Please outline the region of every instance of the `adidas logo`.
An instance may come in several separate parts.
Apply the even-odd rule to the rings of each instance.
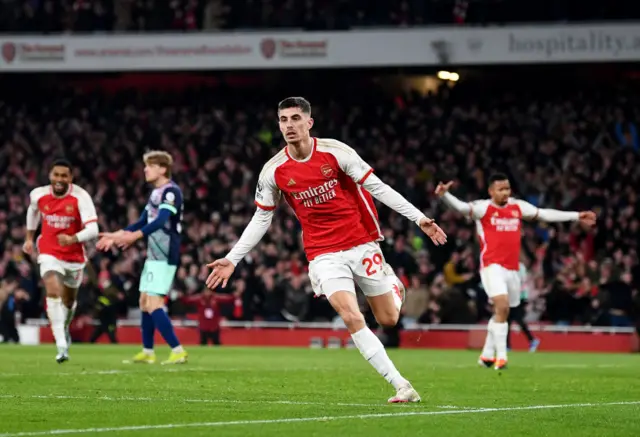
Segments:
[[[296,184],[295,180],[294,179],[290,179],[287,185],[287,186],[291,186]]]

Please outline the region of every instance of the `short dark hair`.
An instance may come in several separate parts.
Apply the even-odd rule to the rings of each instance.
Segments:
[[[69,160],[65,158],[56,158],[52,163],[50,167],[50,171],[51,170],[55,167],[59,166],[61,167],[65,167],[72,171],[72,166]]]
[[[311,115],[311,105],[309,101],[302,97],[288,97],[281,101],[278,105],[278,111],[289,108],[300,108],[303,113]]]
[[[509,179],[507,175],[503,173],[493,173],[489,178],[489,185],[492,185],[494,182],[507,180]]]

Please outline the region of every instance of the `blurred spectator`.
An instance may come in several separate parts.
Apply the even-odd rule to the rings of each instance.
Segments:
[[[402,321],[405,328],[415,325],[422,316],[427,312],[429,303],[429,292],[426,286],[421,283],[420,276],[414,274],[411,278],[410,286],[406,290],[405,303],[402,309],[403,316]]]
[[[208,345],[210,341],[214,345],[221,345],[220,336],[220,322],[222,318],[221,306],[227,304],[236,303],[236,308],[240,308],[239,296],[243,294],[243,290],[238,290],[233,294],[220,294],[214,293],[206,288],[199,294],[185,296],[181,294],[180,298],[185,304],[195,306],[198,313],[198,324],[200,332],[200,345]],[[241,281],[237,281],[236,284],[241,283]]]
[[[78,311],[81,315],[87,313],[83,310],[93,304],[91,313],[95,316],[95,319],[98,323],[95,327],[89,341],[94,344],[102,335],[106,334],[112,344],[117,344],[118,302],[124,300],[124,295],[119,287],[117,282],[112,281],[112,273],[108,270],[109,264],[109,259],[102,259],[100,262],[100,269],[97,273],[92,263],[88,264],[86,269],[87,275],[83,278],[82,291],[78,297]],[[81,296],[85,297],[89,297],[90,300],[80,299]]]
[[[90,343],[96,343],[102,335],[106,334],[112,344],[117,344],[117,314],[113,297],[106,294],[102,294],[96,298],[96,307],[95,318],[99,324],[95,327],[90,339]]]
[[[617,115],[617,120],[615,126],[615,134],[616,138],[621,146],[626,147],[631,147],[635,152],[639,151],[640,147],[640,141],[636,124],[630,121],[625,119],[619,112]]]
[[[216,30],[220,30],[226,27],[226,15],[229,13],[230,7],[226,5],[223,0],[208,0],[204,9],[203,26],[203,30],[209,31]]]
[[[19,288],[19,282],[14,278],[5,278],[0,281],[0,335],[2,338],[2,342],[6,343],[10,342],[19,343],[20,339],[16,325],[16,313],[21,302],[28,300],[29,296],[25,291]]]
[[[297,322],[306,321],[309,310],[310,302],[313,292],[309,284],[303,283],[307,279],[301,275],[293,275],[289,278],[284,280],[283,288],[284,290],[284,302],[282,312],[283,317],[288,321]]]
[[[460,252],[454,251],[451,256],[449,260],[444,267],[444,275],[447,285],[452,286],[456,286],[461,285],[473,278],[474,274],[470,272],[463,273],[460,271],[462,267],[461,263],[462,259]]]
[[[611,326],[618,327],[626,327],[631,326],[631,319],[630,317],[633,306],[633,291],[631,287],[631,274],[628,272],[624,272],[619,279],[614,279],[610,277],[606,281],[601,284],[601,290],[605,293],[608,300],[609,316],[609,322]]]

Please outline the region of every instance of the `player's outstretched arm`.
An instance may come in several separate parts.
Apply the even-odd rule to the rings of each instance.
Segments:
[[[435,194],[439,196],[444,202],[447,206],[456,211],[468,217],[470,217],[473,213],[473,208],[472,204],[459,200],[456,196],[452,195],[449,191],[452,185],[453,185],[453,181],[450,181],[446,183],[441,182],[436,186]]]
[[[225,287],[236,266],[259,242],[268,230],[273,219],[274,213],[272,209],[265,209],[258,207],[252,218],[239,239],[232,249],[225,258],[219,259],[207,265],[209,267],[213,269],[206,281],[207,288],[216,289],[221,283],[223,288]]]
[[[268,230],[271,224],[276,206],[281,194],[276,182],[274,174],[275,167],[274,160],[278,160],[278,154],[273,159],[266,163],[259,176],[255,194],[255,203],[258,208],[236,244],[225,258],[219,259],[207,265],[213,269],[206,281],[207,288],[216,289],[221,283],[225,287],[236,266],[257,244]]]
[[[140,230],[147,224],[148,220],[148,215],[146,209],[144,209],[138,220],[125,228],[114,232],[104,232],[99,234],[100,238],[96,246],[97,249],[103,251],[108,251],[112,248],[115,243],[115,240],[120,237],[124,234],[128,232],[135,232]]]
[[[152,222],[145,224],[142,228],[134,230],[129,230],[131,226],[125,229],[121,234],[117,235],[113,238],[115,244],[122,249],[126,249],[140,239],[146,238],[153,233],[164,227],[169,220],[172,214],[178,213],[168,209],[162,208],[162,204],[156,218]]]
[[[437,225],[433,219],[428,218],[419,210],[399,193],[391,187],[383,182],[375,174],[370,174],[362,184],[363,188],[370,192],[373,197],[390,208],[401,214],[418,225],[423,231],[432,240],[435,245],[446,244],[447,237],[443,230]]]
[[[144,209],[138,220],[130,225],[123,229],[123,231],[130,232],[135,232],[141,230],[148,222],[148,214],[146,209]]]
[[[324,139],[324,146],[336,159],[340,169],[356,183],[364,188],[376,199],[390,208],[401,214],[418,225],[425,234],[437,245],[446,243],[446,235],[434,220],[428,218],[400,194],[388,185],[383,182],[373,173],[373,169],[360,157],[354,149],[339,141]]]
[[[540,220],[546,222],[557,222],[578,221],[587,226],[595,226],[597,218],[595,211],[584,211],[580,212],[574,211],[564,211],[553,209],[538,208],[528,202],[521,200],[516,201],[520,207],[523,219],[528,220]]]
[[[113,237],[114,243],[122,249],[126,249],[135,243],[137,240],[145,238],[166,226],[172,216],[181,214],[183,207],[182,191],[177,187],[173,186],[165,189],[162,194],[158,208],[158,214],[152,222],[146,223],[148,218],[146,210],[144,210],[139,220],[125,229],[122,233]]]

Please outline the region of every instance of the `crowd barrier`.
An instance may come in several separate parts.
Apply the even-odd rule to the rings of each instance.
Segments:
[[[344,328],[337,327],[330,323],[288,323],[255,321],[249,322],[223,321],[221,328],[221,340],[224,345],[241,346],[306,347],[319,342],[325,344],[339,342],[345,346],[351,337]],[[633,328],[590,327],[583,326],[531,325],[530,327],[535,336],[541,340],[541,350],[548,351],[627,353],[640,350],[638,339]],[[400,332],[400,347],[407,349],[480,349],[484,341],[487,325],[418,325]],[[29,320],[26,324],[20,326],[21,343],[28,344],[52,343],[53,339],[47,320]],[[120,344],[139,344],[141,340],[138,322],[133,320],[123,320],[118,322],[117,337]],[[175,322],[176,332],[184,345],[198,344],[200,339],[196,321],[188,320]],[[92,332],[94,321],[76,321],[73,326],[72,335],[75,341],[88,341]],[[513,350],[527,350],[528,344],[523,336],[515,326],[512,333]],[[98,342],[108,342],[104,335]],[[160,335],[156,333],[157,340],[161,341]]]

